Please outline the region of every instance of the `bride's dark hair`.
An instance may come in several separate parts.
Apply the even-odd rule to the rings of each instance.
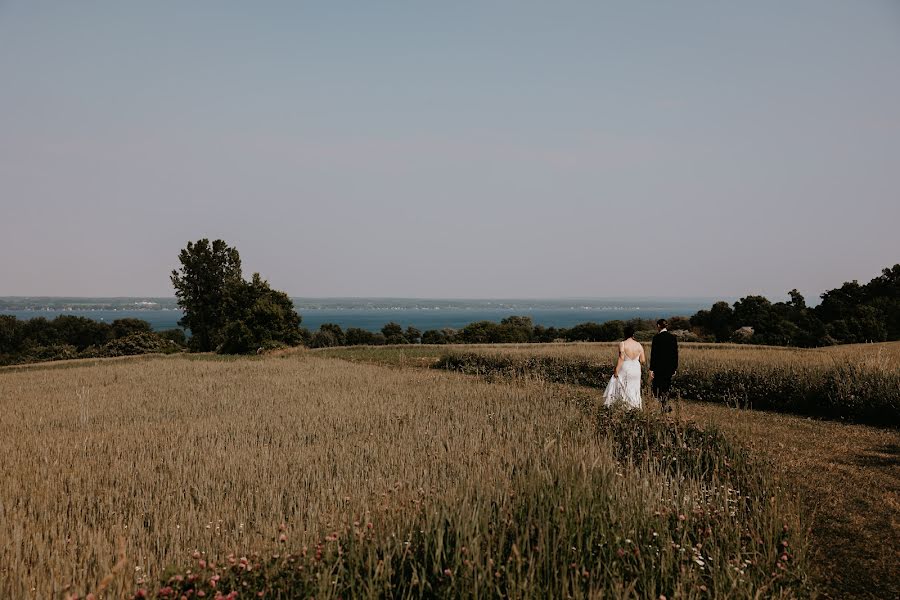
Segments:
[[[624,339],[628,339],[634,336],[635,330],[633,326],[626,326],[624,329]]]

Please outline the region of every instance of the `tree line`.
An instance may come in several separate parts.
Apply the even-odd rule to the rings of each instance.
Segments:
[[[796,289],[789,292],[790,301],[772,303],[763,296],[748,296],[730,305],[726,302],[717,302],[708,310],[701,310],[690,318],[691,327],[707,339],[720,342],[729,341],[788,346],[813,347],[850,343],[894,341],[900,339],[900,264],[896,264],[866,284],[861,284],[854,280],[822,294],[820,303],[814,307],[808,307],[803,296]]]
[[[21,321],[10,315],[0,315],[0,364],[71,358],[114,356],[152,352],[192,351],[243,354],[271,348],[302,345],[315,348],[354,345],[415,344],[542,343],[558,341],[604,342],[622,339],[626,326],[634,327],[638,340],[649,340],[655,332],[655,321],[647,319],[615,320],[602,323],[586,322],[567,328],[536,326],[528,316],[510,316],[498,322],[478,320],[460,329],[425,330],[390,322],[377,332],[325,322],[315,333],[301,326],[302,321],[287,293],[273,289],[257,272],[245,281],[238,251],[221,240],[202,239],[188,244],[179,254],[180,268],[172,271],[171,279],[183,316],[178,325],[183,328],[153,333],[148,322],[131,318],[105,323],[67,314],[51,320],[41,317]],[[787,301],[773,302],[760,295],[747,296],[731,304],[721,301],[691,316],[670,316],[668,328],[685,341],[733,342],[808,347],[848,343],[891,341],[900,339],[900,263],[863,285],[854,280],[822,294],[820,304],[810,308],[797,290],[791,290]]]
[[[51,320],[41,317],[21,321],[11,315],[0,315],[0,365],[78,358],[110,357],[155,352],[176,352],[186,347],[187,339],[184,331],[178,328],[154,333],[149,322],[140,319],[130,318],[120,319],[107,323],[80,316],[61,315]]]
[[[749,295],[731,304],[722,300],[691,316],[673,316],[668,319],[668,328],[684,341],[727,342],[785,346],[815,347],[839,344],[891,341],[900,340],[900,264],[883,270],[881,275],[864,284],[853,281],[822,294],[820,304],[810,308],[799,291],[791,290],[787,301],[772,302],[763,296]],[[510,316],[499,322],[477,321],[462,328],[420,331],[413,327],[404,328],[398,323],[389,323],[378,333],[355,328],[342,329],[335,323],[323,324],[316,333],[305,332],[302,337],[307,345],[314,347],[418,343],[428,344],[475,343],[543,343],[557,341],[605,342],[622,339],[626,326],[634,327],[637,340],[649,340],[655,332],[655,321],[647,319],[615,320],[602,323],[585,322],[566,329],[534,325],[528,316]]]

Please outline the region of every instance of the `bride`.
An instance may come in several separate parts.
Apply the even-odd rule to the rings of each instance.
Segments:
[[[627,409],[641,409],[642,403],[640,394],[641,374],[641,365],[646,363],[643,346],[634,339],[634,328],[628,325],[624,331],[625,340],[618,345],[618,358],[614,373],[603,395],[605,406],[612,406],[621,402]]]

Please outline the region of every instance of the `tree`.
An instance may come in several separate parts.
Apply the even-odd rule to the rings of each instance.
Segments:
[[[14,315],[0,315],[0,354],[10,354],[19,352],[21,350],[24,333],[24,323],[20,322]]]
[[[499,341],[503,343],[526,343],[532,340],[534,333],[534,328],[532,318],[525,316],[512,316],[502,319],[498,329]]]
[[[729,303],[723,301],[719,301],[712,305],[710,310],[702,310],[691,317],[690,321],[691,325],[698,327],[707,334],[715,335],[716,341],[723,342],[728,341],[736,327],[734,323],[734,313]]]
[[[797,310],[805,310],[807,307],[805,299],[800,292],[796,289],[792,289],[788,293],[791,299],[789,303],[791,306]]]
[[[62,315],[55,318],[51,323],[57,333],[57,338],[61,343],[73,346],[80,351],[90,346],[98,346],[107,342],[110,336],[110,328],[108,324],[84,317],[68,315]]]
[[[178,325],[190,330],[192,335],[190,345],[193,350],[208,351],[215,349],[221,339],[223,329],[228,321],[225,311],[227,289],[242,282],[241,261],[237,249],[229,247],[224,241],[219,239],[212,242],[205,238],[194,243],[189,242],[179,255],[181,269],[172,271],[171,278],[179,305],[185,313]]]
[[[229,354],[253,352],[267,343],[276,343],[295,346],[301,342],[300,325],[301,319],[294,309],[293,303],[286,293],[273,289],[258,273],[254,273],[251,281],[231,281],[226,287],[224,312],[226,323],[221,335],[221,342],[218,351]]]
[[[403,330],[401,325],[395,322],[389,322],[382,327],[381,332],[384,336],[387,344],[405,344],[409,342],[403,335]]]
[[[187,347],[187,338],[183,329],[179,328],[173,328],[157,332],[159,333],[157,334],[163,339],[173,342],[181,347]]]
[[[547,343],[552,342],[558,338],[564,338],[565,332],[560,330],[555,327],[547,327],[540,325],[534,325],[532,341],[538,343]]]
[[[462,328],[458,334],[459,339],[464,343],[497,343],[499,336],[498,330],[499,326],[495,322],[487,321],[478,321],[469,324]]]
[[[600,324],[593,322],[587,322],[576,325],[566,330],[565,339],[572,341],[585,341],[592,342],[621,340],[624,335],[624,331],[625,323],[620,320],[612,320]]]
[[[442,331],[438,330],[426,330],[422,335],[421,341],[423,344],[438,345],[447,343],[446,337]]]
[[[417,328],[413,326],[408,326],[404,334],[404,338],[405,337],[409,343],[414,344],[420,343],[422,336],[422,332]]]
[[[670,331],[683,330],[691,330],[691,323],[689,318],[681,316],[674,316],[668,319],[668,328]]]
[[[49,346],[59,344],[60,340],[58,331],[49,320],[43,317],[37,317],[26,320],[22,329],[23,346]]]
[[[361,328],[351,327],[346,330],[345,337],[345,341],[346,345],[369,345],[373,344],[374,338],[374,334],[371,332]]]
[[[328,333],[334,341],[333,345],[338,346],[346,345],[346,339],[345,334],[340,326],[334,323],[324,323],[320,325],[319,331]],[[315,340],[315,335],[313,337]]]
[[[148,333],[152,332],[152,328],[149,322],[141,319],[131,318],[115,319],[111,325],[113,338],[119,338],[124,337],[133,333]]]
[[[313,334],[309,343],[310,348],[315,348],[332,347],[340,345],[332,331],[321,328]]]

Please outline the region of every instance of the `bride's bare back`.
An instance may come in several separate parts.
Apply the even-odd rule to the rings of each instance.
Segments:
[[[646,363],[644,350],[643,346],[632,338],[630,338],[620,343],[619,352],[623,359],[634,360],[640,359],[641,364]]]

